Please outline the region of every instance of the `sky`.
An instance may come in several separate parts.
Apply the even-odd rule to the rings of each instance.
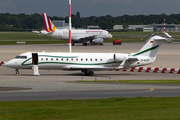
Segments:
[[[179,14],[180,12],[180,0],[72,0],[72,14],[76,14],[79,10],[81,17],[99,16],[103,16],[110,15],[114,17],[126,15],[138,15],[142,14],[145,15],[154,14],[158,15],[164,13],[168,15],[173,14]],[[21,13],[28,14],[32,14],[36,13],[40,14],[44,12],[48,14],[46,15],[53,16],[64,17],[68,16],[69,4],[69,0],[0,0],[0,13],[4,13],[17,14]]]

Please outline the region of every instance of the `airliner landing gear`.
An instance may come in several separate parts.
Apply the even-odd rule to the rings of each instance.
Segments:
[[[16,71],[15,75],[18,76],[20,76],[20,73],[18,69],[14,70]]]
[[[89,75],[92,76],[94,75],[94,72],[93,71],[89,71]]]
[[[92,71],[82,70],[82,72],[86,75],[93,76],[94,74],[94,72]]]
[[[87,43],[84,43],[81,45],[86,46],[87,46]]]

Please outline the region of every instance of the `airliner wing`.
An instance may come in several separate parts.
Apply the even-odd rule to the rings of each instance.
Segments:
[[[73,38],[73,40],[78,41],[78,40],[83,41],[89,41],[95,38],[97,36],[94,35],[90,35],[92,36],[87,36],[81,37],[83,36],[79,37]]]

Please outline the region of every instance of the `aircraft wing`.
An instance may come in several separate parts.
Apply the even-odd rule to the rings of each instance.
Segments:
[[[90,66],[86,65],[72,65],[68,67],[70,68],[68,69],[73,70],[86,70],[84,69],[90,70],[94,70],[99,71],[97,70],[102,70],[106,69],[106,67],[95,65],[88,65]],[[107,71],[108,70],[111,68],[107,67]]]
[[[34,33],[40,33],[40,31],[31,31]]]
[[[97,36],[95,35],[89,35],[91,36],[87,36],[81,37],[83,36],[79,37],[73,38],[73,40],[77,41],[81,40],[79,41],[89,41],[95,38]]]

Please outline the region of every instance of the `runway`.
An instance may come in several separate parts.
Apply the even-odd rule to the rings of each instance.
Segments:
[[[95,76],[87,76],[83,75],[80,71],[52,71],[40,70],[41,76],[32,76],[32,70],[20,70],[21,76],[14,76],[15,70],[1,66],[0,69],[0,101],[5,101],[28,100],[45,100],[68,99],[95,99],[117,97],[140,97],[138,96],[147,97],[166,97],[179,96],[180,90],[180,85],[166,85],[144,84],[125,84],[103,83],[96,83],[98,82],[91,83],[87,83],[75,82],[78,80],[128,80],[149,80],[180,79],[180,75],[178,74],[147,73],[133,73],[129,72],[109,71],[101,71],[95,72]],[[40,51],[46,50],[46,52],[68,52],[68,46],[62,45],[50,45],[10,45],[0,46],[0,61],[7,61],[11,59],[21,53],[29,51],[39,52]],[[179,60],[180,58],[180,44],[175,43],[169,44],[165,43],[160,50],[157,56],[157,60],[152,64],[145,67],[159,67],[176,68],[180,68]],[[104,46],[83,46],[79,45],[71,47],[73,52],[102,52],[104,53],[108,52],[112,53],[116,52],[125,53],[137,52],[143,45],[145,43],[124,43],[120,46],[114,46],[107,42]]]

